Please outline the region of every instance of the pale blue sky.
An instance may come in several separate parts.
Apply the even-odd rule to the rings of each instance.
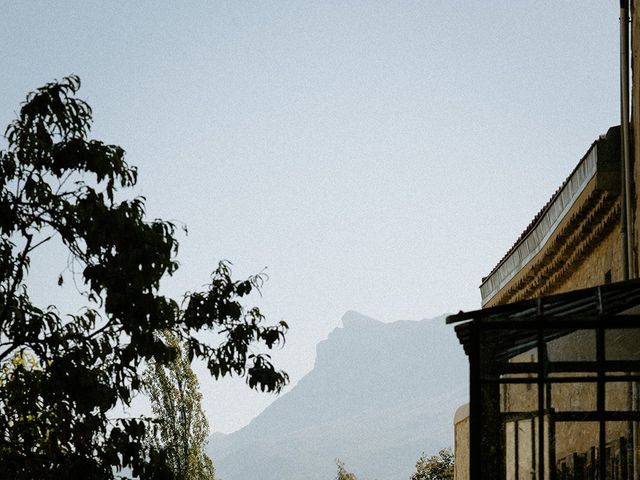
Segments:
[[[189,226],[189,236],[181,237],[180,272],[164,286],[173,295],[202,285],[219,259],[232,259],[239,277],[268,267],[269,279],[260,304],[271,321],[285,319],[291,326],[288,345],[276,357],[296,381],[313,366],[315,344],[337,326],[344,311],[354,309],[384,321],[431,317],[447,312],[480,307],[478,285],[595,140],[618,121],[618,9],[616,3],[597,1],[398,1],[253,2],[233,1],[153,2],[3,2],[0,20],[0,57],[2,85],[0,125],[8,124],[27,92],[50,80],[75,72],[83,79],[81,94],[94,108],[94,136],[125,147],[130,162],[140,166],[140,181],[135,193],[146,196],[149,216],[180,220]],[[245,424],[274,398],[248,392],[236,382],[213,383],[204,378],[205,403],[214,430],[231,431]],[[55,281],[65,258],[51,250],[42,254],[36,296],[62,298]]]

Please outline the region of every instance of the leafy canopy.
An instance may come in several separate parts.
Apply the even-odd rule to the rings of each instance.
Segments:
[[[167,343],[176,349],[178,354],[167,366],[153,362],[147,369],[144,376],[145,388],[149,396],[158,426],[154,435],[150,437],[151,445],[161,452],[166,461],[167,466],[177,480],[214,480],[215,472],[212,461],[205,453],[206,439],[209,432],[209,425],[201,406],[201,396],[198,380],[192,369],[186,354],[181,348],[177,338],[169,332],[163,332],[163,336]]]
[[[426,457],[423,453],[416,463],[416,470],[409,479],[412,480],[453,480],[454,476],[454,456],[450,448],[439,450],[437,455]]]
[[[176,358],[177,350],[157,333],[168,330],[186,347],[189,360],[195,357],[204,360],[215,378],[229,374],[244,376],[250,387],[279,392],[289,377],[274,368],[268,355],[252,353],[252,344],[271,348],[283,342],[287,324],[266,325],[258,308],[244,309],[241,299],[260,287],[262,275],[234,282],[228,263],[220,262],[205,289],[186,295],[180,304],[158,293],[160,279],[175,272],[178,244],[174,236],[175,225],[167,221],[146,219],[144,197],[118,201],[137,181],[137,170],[126,163],[124,149],[88,137],[93,114],[89,105],[75,96],[81,84],[78,77],[71,76],[42,87],[27,96],[16,119],[6,130],[7,149],[0,152],[0,409],[0,478],[110,478],[125,468],[141,478],[159,478],[167,474],[163,457],[145,441],[150,425],[142,419],[112,418],[108,414],[119,403],[127,405],[142,386],[139,370],[144,362],[166,365]],[[84,297],[85,309],[65,316],[54,306],[40,306],[31,301],[27,281],[32,253],[56,237],[69,251],[70,270],[77,288]],[[214,344],[201,341],[203,331],[216,332],[221,342]],[[13,359],[34,357],[37,369]]]
[[[344,462],[337,458],[335,461],[337,468],[336,476],[336,480],[358,480],[356,475],[346,469]]]

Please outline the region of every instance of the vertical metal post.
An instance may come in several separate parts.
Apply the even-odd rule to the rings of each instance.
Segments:
[[[553,417],[553,412],[550,412],[548,417],[549,419],[548,429],[549,447],[549,455],[548,462],[550,475],[549,476],[550,480],[557,480],[556,461],[556,442],[555,421]]]
[[[599,449],[598,461],[599,479],[606,479],[606,432],[605,409],[605,389],[604,376],[605,346],[604,329],[601,323],[602,321],[600,316],[596,332],[596,350],[597,372],[597,392],[596,407],[598,416],[599,432],[598,450]]]
[[[475,319],[471,326],[471,347],[469,353],[470,365],[470,480],[495,480],[504,478],[504,444],[502,432],[502,422],[500,406],[500,383],[494,382],[497,370],[496,365],[495,353],[492,345],[487,345],[482,323]]]
[[[470,431],[469,436],[470,440],[469,469],[470,480],[481,480],[481,472],[482,458],[481,460],[482,437],[481,433],[482,429],[481,397],[480,366],[479,329],[474,320],[470,328],[470,335],[471,339],[470,343],[469,362],[470,393],[469,416],[469,427]]]
[[[519,480],[519,461],[520,463],[519,454],[519,423],[521,423],[517,420],[513,422],[514,424],[514,479]]]
[[[621,233],[623,245],[623,281],[633,277],[635,269],[633,265],[634,258],[633,243],[633,217],[631,209],[632,181],[631,175],[629,131],[629,15],[628,0],[620,0],[620,104],[621,126],[622,133],[621,138],[622,187],[621,204]]]
[[[596,332],[596,360],[597,378],[596,407],[598,419],[598,430],[599,434],[598,447],[599,451],[598,460],[598,470],[600,479],[605,479],[606,471],[606,441],[605,402],[605,384],[604,380],[605,370],[605,338],[603,320],[602,316],[604,312],[602,297],[602,287],[598,286],[596,290],[598,318]]]
[[[538,392],[538,478],[541,480],[545,478],[545,447],[544,443],[545,429],[544,425],[545,407],[544,401],[545,393],[544,387],[545,373],[545,355],[544,342],[543,319],[543,310],[542,299],[538,297],[537,306],[537,344],[538,366],[538,382],[537,380]]]

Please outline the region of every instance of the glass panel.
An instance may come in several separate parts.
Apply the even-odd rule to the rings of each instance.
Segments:
[[[559,362],[596,361],[596,339],[595,330],[578,330],[556,329],[558,330],[547,329],[545,333],[547,352],[548,358],[550,362]]]
[[[524,414],[537,415],[538,409],[538,388],[537,384],[521,383],[515,384],[505,384],[501,385],[501,399],[500,403],[502,412],[518,412]]]
[[[517,449],[517,443],[518,441],[516,427],[516,422],[507,422],[505,426],[505,433],[504,444],[505,460],[504,460],[506,472],[506,480],[517,480],[518,474],[516,465],[517,457],[516,453]]]
[[[559,412],[574,411],[595,411],[597,408],[597,384],[589,382],[573,382],[571,383],[555,383],[550,385],[551,406],[554,410]]]
[[[525,420],[517,422],[518,428],[518,480],[522,480],[537,479],[536,471],[537,463],[537,421],[535,418],[530,420]]]
[[[627,328],[625,329],[609,329],[605,330],[605,359],[614,361],[617,360],[629,360],[640,361],[640,329],[636,328]]]
[[[537,362],[537,331],[530,329],[496,329],[483,332],[482,346],[481,344],[483,360],[485,360],[500,364],[508,361],[525,362]]]
[[[595,480],[598,478],[597,474],[598,464],[596,447],[591,447],[588,451],[581,453],[573,453],[559,460],[556,464],[556,476],[557,480],[573,480],[577,479],[584,480]]]
[[[537,364],[538,360],[537,347],[534,347],[512,356],[509,359],[509,363]]]
[[[633,398],[634,388],[637,390],[636,382],[607,382],[605,385],[605,409],[609,411],[630,411],[634,409]],[[635,408],[637,410],[637,399]]]
[[[606,446],[605,450],[606,478],[618,480],[630,480],[633,476],[633,422],[606,422]]]
[[[538,375],[537,356],[537,352],[528,351],[509,358],[507,361],[500,364],[500,373],[505,375],[527,373],[531,377],[535,377]]]
[[[554,426],[555,434],[555,464],[556,476],[557,480],[582,479],[596,479],[599,426],[598,422],[555,422]]]

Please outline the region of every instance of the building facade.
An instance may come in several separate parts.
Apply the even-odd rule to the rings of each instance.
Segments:
[[[470,404],[459,408],[454,418],[456,463],[455,480],[500,479],[593,479],[640,480],[640,282],[638,278],[638,239],[640,235],[640,203],[635,186],[640,184],[640,75],[633,76],[630,88],[630,121],[609,129],[590,146],[567,178],[499,262],[481,282],[482,309],[451,316],[447,322],[452,323],[470,361]],[[621,18],[630,17],[630,57],[632,65],[640,63],[640,13],[622,2]],[[624,75],[630,69],[623,66],[621,76],[622,91],[626,91]],[[625,43],[625,22],[621,21],[621,45]]]

